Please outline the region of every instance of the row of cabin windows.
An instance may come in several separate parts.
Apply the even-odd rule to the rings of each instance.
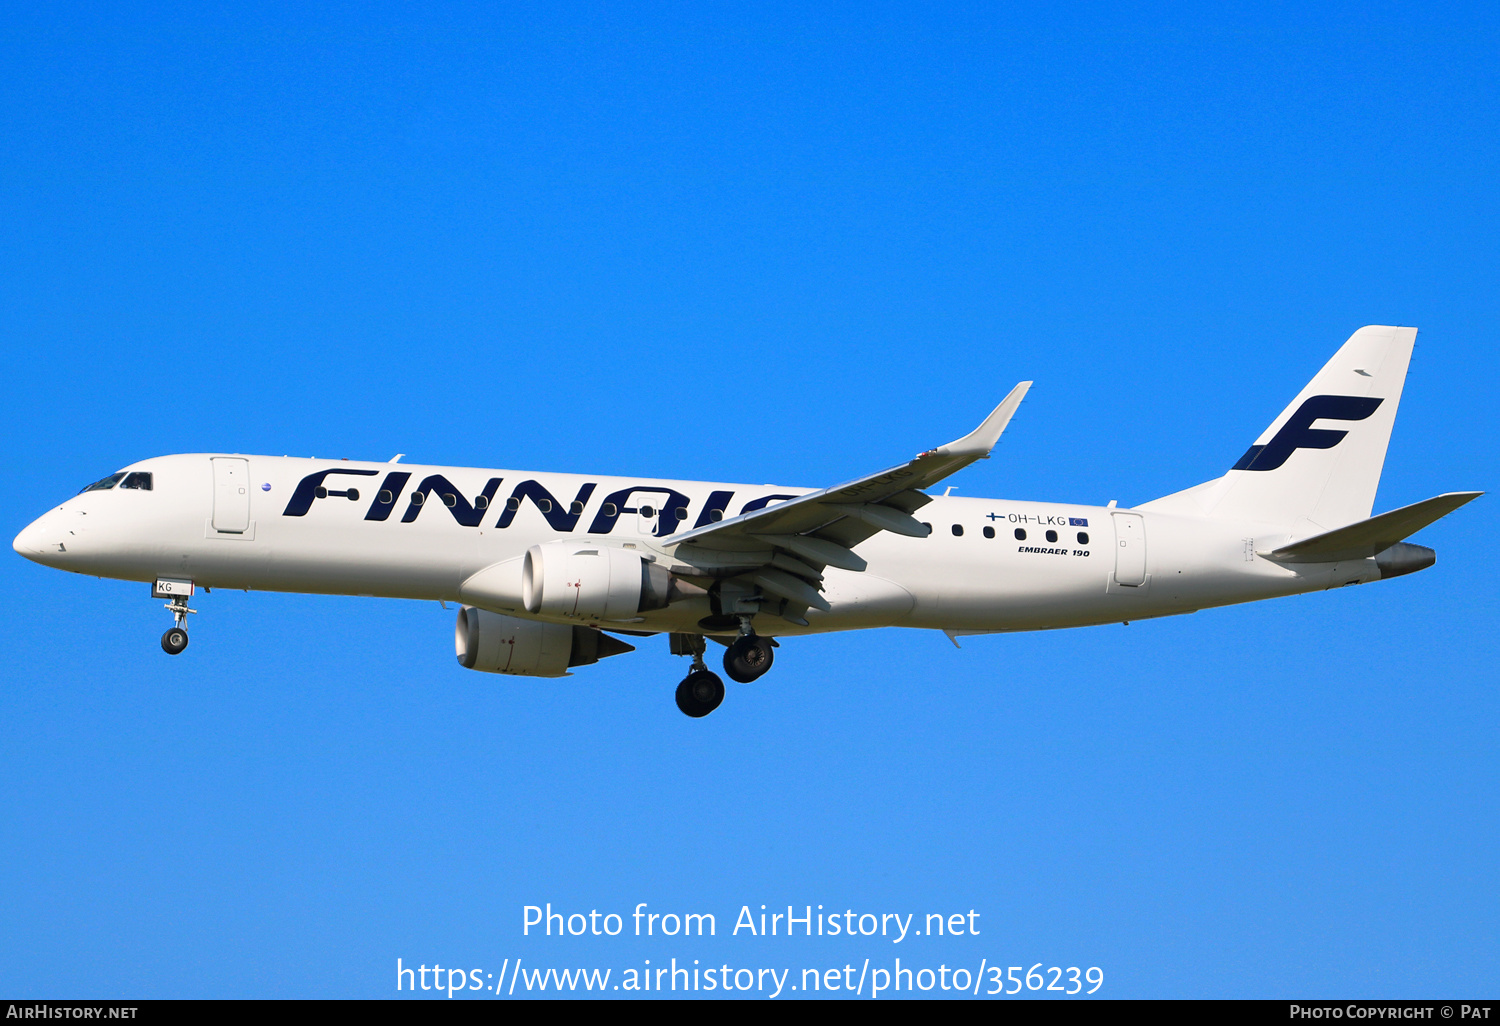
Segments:
[[[341,491],[330,491],[325,485],[315,488],[315,497],[322,499],[334,494],[357,502],[360,493],[356,487]],[[130,475],[120,487],[136,487],[151,488],[150,473]],[[113,487],[124,475],[118,474],[86,487],[85,491]],[[377,496],[377,503],[384,505],[393,504],[396,497],[390,489],[382,489]],[[550,513],[554,507],[552,501],[546,498],[534,499],[537,509],[544,514]],[[615,503],[604,503],[599,511],[606,517],[615,517],[621,512]],[[453,493],[442,493],[439,497],[450,509],[457,506],[460,497]],[[512,496],[506,500],[505,508],[512,512],[519,511],[521,504],[520,496]],[[569,506],[569,515],[580,516],[586,507],[583,502],[574,500]],[[642,517],[653,518],[660,511],[649,505],[642,505],[637,511]],[[473,508],[477,510],[488,509],[489,497],[481,495],[474,499]],[[725,511],[713,508],[708,515],[709,522],[720,522],[724,517]],[[426,495],[418,490],[409,497],[413,505],[423,505]],[[675,518],[681,522],[689,518],[688,509],[680,507],[675,510]],[[132,484],[131,479],[144,478],[145,484]]]
[[[325,487],[319,485],[314,494],[320,499],[333,495],[346,497],[353,501],[358,501],[359,493],[355,488],[331,492]],[[377,495],[377,503],[390,506],[395,500],[395,496],[390,489],[382,489]],[[552,512],[553,504],[548,498],[534,499],[536,507],[543,514]],[[460,497],[453,493],[442,493],[439,497],[450,509],[457,506]],[[614,503],[605,503],[601,508],[602,516],[615,517],[620,511]],[[520,497],[512,496],[506,500],[506,509],[512,512],[519,511],[521,504]],[[474,499],[473,508],[477,510],[488,509],[489,497],[481,495]],[[573,501],[569,506],[569,514],[577,516],[583,513],[585,507],[582,501]],[[426,495],[418,490],[409,497],[413,505],[423,505]],[[646,518],[653,518],[658,511],[648,504],[637,511]],[[675,510],[676,519],[680,521],[688,519],[688,510],[680,507]],[[723,510],[711,510],[709,520],[716,522],[723,519]],[[132,487],[128,484],[121,487]],[[149,480],[145,487],[149,488]]]
[[[537,509],[544,514],[551,513],[554,504],[547,497],[534,500]],[[395,501],[395,496],[389,489],[382,489],[376,498],[380,504],[389,505]],[[600,510],[604,517],[615,517],[621,510],[613,503],[604,503]],[[521,504],[521,497],[513,496],[506,500],[505,508],[512,512],[519,511]],[[458,496],[453,493],[442,493],[439,498],[450,508],[457,506]],[[585,508],[584,502],[574,500],[569,506],[569,514],[575,516],[581,515]],[[655,517],[658,511],[653,506],[645,505],[638,508],[639,514],[647,518]],[[475,498],[473,508],[480,510],[487,509],[489,504],[488,497],[481,495]],[[421,505],[425,500],[424,492],[413,492],[410,501],[415,505]],[[725,513],[718,509],[709,511],[709,519],[714,522],[721,521]],[[675,511],[675,518],[680,521],[688,519],[688,509],[679,507]],[[350,499],[358,499],[358,491],[351,488],[345,493]],[[329,494],[326,488],[319,487],[317,491],[318,498],[324,498]]]
[[[1045,538],[1048,543],[1057,543],[1059,539],[1058,531],[1048,529],[1045,533]],[[1076,536],[1078,545],[1089,545],[1089,534],[1085,532],[1078,532]],[[1016,528],[1013,533],[1016,540],[1025,541],[1028,536],[1025,528]],[[985,538],[992,539],[997,535],[994,526],[985,526],[982,532]],[[962,537],[965,531],[962,524],[953,524],[951,528],[954,537]]]

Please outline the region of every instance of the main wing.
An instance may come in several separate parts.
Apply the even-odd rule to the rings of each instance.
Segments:
[[[825,566],[864,571],[867,563],[852,548],[882,530],[913,537],[925,537],[931,530],[911,515],[932,500],[921,490],[988,456],[1033,382],[1019,383],[973,432],[944,446],[923,452],[903,465],[661,540],[659,544],[683,565],[673,567],[673,572],[722,578],[738,577],[785,602],[780,615],[791,622],[806,625],[803,613],[810,607],[828,611],[829,605],[820,593]]]

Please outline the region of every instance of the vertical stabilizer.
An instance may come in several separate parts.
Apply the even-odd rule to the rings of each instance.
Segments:
[[[1285,526],[1292,535],[1304,536],[1350,524],[1370,516],[1417,329],[1371,325],[1358,330],[1222,478],[1145,505],[1150,508]]]

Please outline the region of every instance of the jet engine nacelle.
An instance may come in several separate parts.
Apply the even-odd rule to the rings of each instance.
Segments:
[[[493,673],[550,677],[565,676],[568,667],[591,664],[602,658],[635,650],[633,646],[589,627],[537,622],[466,606],[459,610],[455,632],[455,648],[459,663],[467,668]]]
[[[591,622],[632,620],[642,611],[663,608],[668,602],[672,579],[666,569],[643,558],[639,552],[605,545],[573,542],[550,542],[533,546],[526,552],[522,569],[522,595],[525,608],[530,614]]]

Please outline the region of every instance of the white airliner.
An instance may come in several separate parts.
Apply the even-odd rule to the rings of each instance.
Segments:
[[[456,652],[462,666],[487,672],[550,677],[634,648],[614,635],[669,635],[672,653],[692,656],[692,669],[676,690],[677,705],[689,716],[705,716],[723,701],[724,683],[704,665],[705,638],[725,643],[724,669],[735,681],[752,682],[771,667],[777,637],[888,626],[931,628],[957,636],[1114,623],[1385,579],[1432,566],[1434,550],[1401,540],[1483,493],[1451,492],[1371,518],[1372,505],[1417,331],[1374,325],[1359,329],[1224,476],[1133,508],[928,495],[925,490],[990,452],[1031,384],[1022,381],[971,434],[890,469],[823,490],[412,465],[198,453],[145,459],[103,479],[30,524],[14,541],[15,551],[41,564],[90,575],[148,582],[175,617],[161,644],[172,655],[186,648],[188,600],[198,586],[457,601]]]

